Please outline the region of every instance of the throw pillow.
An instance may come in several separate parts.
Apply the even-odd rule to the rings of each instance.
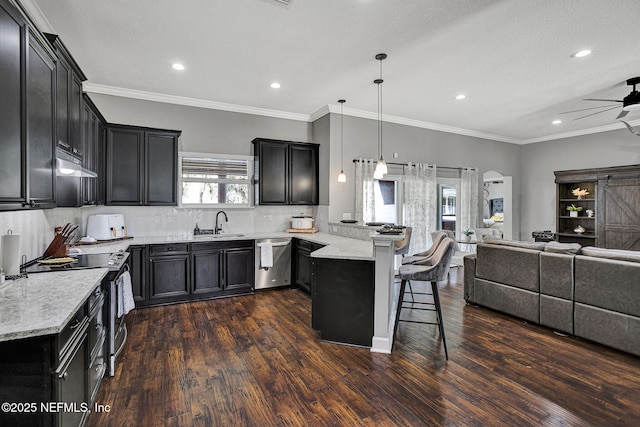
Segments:
[[[580,253],[581,245],[577,243],[562,243],[553,241],[547,243],[544,250],[547,252],[569,254],[575,254]]]

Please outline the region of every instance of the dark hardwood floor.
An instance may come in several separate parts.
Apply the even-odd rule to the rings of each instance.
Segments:
[[[259,292],[253,295],[135,310],[128,315],[129,338],[114,377],[105,379],[96,402],[111,407],[110,412],[91,414],[88,426],[508,426],[640,426],[640,358],[575,338],[556,335],[551,330],[482,308],[464,305],[461,269],[453,270],[449,281],[440,284],[450,361],[446,361],[436,326],[400,323],[392,355],[371,353],[368,349],[319,342],[310,326],[311,300],[299,290],[290,289]]]

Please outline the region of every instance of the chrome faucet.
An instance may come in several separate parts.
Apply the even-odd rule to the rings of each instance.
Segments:
[[[226,213],[223,211],[218,211],[216,215],[216,220],[215,225],[214,232],[216,235],[220,233],[222,231],[222,227],[218,225],[219,215],[222,214],[224,215],[225,222],[228,222],[228,218]]]

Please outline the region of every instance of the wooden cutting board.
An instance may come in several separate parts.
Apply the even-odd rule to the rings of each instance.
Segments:
[[[289,228],[291,229],[287,229],[287,232],[292,233],[317,233],[319,230],[315,228],[305,229],[295,229]]]

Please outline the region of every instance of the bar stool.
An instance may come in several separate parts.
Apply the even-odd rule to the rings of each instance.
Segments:
[[[396,320],[394,328],[394,334],[397,329],[399,322],[404,322],[428,324],[434,324],[438,325],[443,344],[445,351],[445,356],[448,361],[448,352],[447,348],[440,301],[438,290],[438,282],[447,277],[448,267],[455,250],[455,241],[449,238],[444,238],[434,253],[432,257],[422,263],[406,264],[400,267],[399,272],[399,276],[401,280],[400,291],[396,313]],[[404,297],[406,284],[413,280],[418,281],[429,281],[431,285],[432,294],[420,293],[414,293],[414,295],[433,295],[433,303],[419,302],[413,302],[411,306],[404,306]],[[428,311],[435,311],[437,322],[431,322],[400,319],[402,309],[410,309]]]
[[[432,234],[433,238],[433,242],[431,246],[425,251],[409,256],[404,256],[402,260],[402,264],[411,264],[419,261],[423,261],[427,258],[431,257],[435,252],[437,248],[444,238],[448,236],[443,232],[436,232]]]

